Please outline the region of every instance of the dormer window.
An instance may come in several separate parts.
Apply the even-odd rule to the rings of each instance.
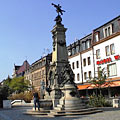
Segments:
[[[71,56],[72,54],[70,49],[68,52],[68,56]]]
[[[113,31],[112,30],[112,24],[110,24],[110,25],[104,28],[103,27],[104,38],[109,36],[112,35]]]
[[[80,50],[80,47],[78,46],[76,46],[76,52],[77,54]]]
[[[90,48],[90,40],[89,38],[86,42],[86,49]]]
[[[82,49],[85,50],[85,41],[83,41],[82,44]]]
[[[74,48],[72,48],[72,54],[73,56],[76,52],[76,49]]]
[[[97,42],[99,41],[99,32],[95,32],[94,35],[94,41]]]

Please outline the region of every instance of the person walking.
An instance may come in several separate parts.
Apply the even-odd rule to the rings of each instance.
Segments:
[[[33,94],[34,106],[36,112],[36,107],[37,105],[39,112],[40,110],[40,105],[39,100],[39,96],[37,92],[34,92]]]

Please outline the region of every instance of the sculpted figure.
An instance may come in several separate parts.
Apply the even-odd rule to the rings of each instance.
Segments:
[[[60,5],[59,4],[57,5],[52,3],[52,5],[56,8],[56,12],[57,12],[59,16],[59,12],[62,16],[64,14],[62,13],[66,11],[62,10]]]

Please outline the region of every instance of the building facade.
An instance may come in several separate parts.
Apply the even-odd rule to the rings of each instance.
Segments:
[[[21,66],[15,65],[14,63],[13,75],[12,76],[13,78],[18,77],[24,76],[26,70],[29,69],[30,66],[27,60],[25,60]]]
[[[88,90],[90,86],[91,90],[92,88],[88,82],[89,79],[92,78],[96,77],[98,75],[98,71],[104,68],[106,76],[107,76],[107,82],[108,80],[111,81],[113,83],[110,87],[115,90],[116,89],[120,89],[119,86],[120,88],[120,52],[119,54],[120,48],[120,16],[117,17],[103,25],[97,28],[90,34],[74,43],[68,46],[68,50],[69,60],[72,68],[75,75],[75,82],[78,86],[79,90]],[[108,87],[109,86],[104,86],[104,88]]]
[[[74,73],[74,80],[78,87],[78,89],[84,93],[84,91],[92,90],[94,89],[88,82],[88,80],[97,76],[98,75],[98,71],[104,68],[106,76],[107,76],[107,81],[111,81],[113,84],[110,85],[111,89],[115,92],[112,92],[111,96],[114,96],[116,92],[120,90],[120,52],[119,54],[120,48],[120,16],[119,16],[99,27],[93,30],[90,34],[71,44],[67,47],[68,52],[68,56],[69,62]],[[40,59],[35,62],[26,70],[25,75],[25,79],[30,80],[31,85],[34,86],[35,89],[40,90],[40,91],[44,89],[43,87],[48,85],[48,79],[47,79],[49,67],[52,60],[52,58],[51,54],[48,54],[48,55]],[[108,87],[108,86],[104,86],[103,89]],[[15,68],[19,68],[19,66]],[[120,92],[117,93],[120,94]]]
[[[29,69],[26,70],[25,75],[24,75],[26,80],[29,80],[31,84],[34,89],[40,91],[40,92],[44,92],[44,86],[45,88],[48,84],[47,76],[49,68],[49,67],[51,60],[52,56],[51,58],[51,54],[46,55],[48,56],[43,57],[40,59],[36,61],[30,65]]]

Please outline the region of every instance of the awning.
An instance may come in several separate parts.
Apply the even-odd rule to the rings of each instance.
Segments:
[[[77,85],[79,91],[80,90],[88,89],[89,86],[90,88],[91,84],[84,84],[82,85]]]
[[[116,87],[120,86],[120,81],[107,81],[106,83],[101,86],[101,88],[112,87]],[[93,84],[83,84],[81,85],[77,85],[78,89],[79,90],[92,89],[98,88]]]

